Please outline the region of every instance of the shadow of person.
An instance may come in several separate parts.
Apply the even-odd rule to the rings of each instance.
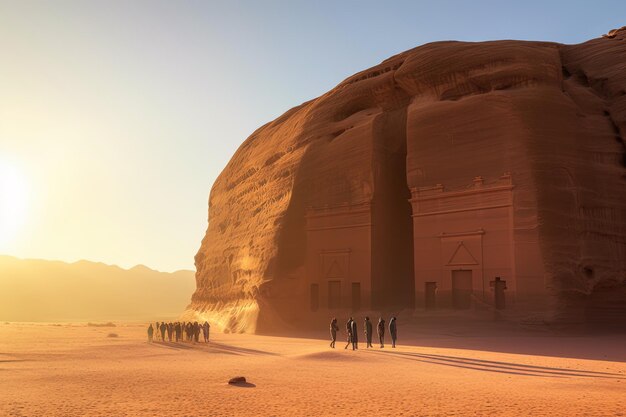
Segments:
[[[473,370],[521,375],[532,376],[555,377],[579,377],[613,379],[623,379],[622,375],[618,373],[600,372],[581,369],[574,369],[536,366],[512,362],[494,361],[456,356],[452,356],[420,353],[380,351],[375,354],[391,355],[438,365],[469,369]]]

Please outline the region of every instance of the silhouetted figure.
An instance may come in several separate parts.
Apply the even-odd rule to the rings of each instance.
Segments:
[[[201,327],[197,321],[193,323],[193,332],[194,340],[196,343],[199,342],[199,338],[201,330],[200,327]]]
[[[156,337],[158,341],[158,334],[160,330],[160,326],[158,320],[155,325],[155,331],[157,332]]]
[[[188,342],[192,341],[192,323],[190,322],[188,322],[186,326],[186,338]]]
[[[396,321],[396,317],[392,317],[390,320],[389,325],[389,329],[392,342],[392,348],[396,348],[397,330]]]
[[[172,340],[173,325],[172,323],[168,323],[167,325],[167,329],[168,341],[171,342]]]
[[[164,322],[162,322],[159,329],[160,330],[161,338],[162,341],[165,341],[165,336],[166,326]]]
[[[352,330],[352,342],[353,350],[358,349],[358,336],[357,325],[356,320],[352,320],[351,326]]]
[[[347,343],[344,349],[347,349],[348,347],[352,342],[352,323],[353,319],[351,316],[346,323],[347,341]]]
[[[339,328],[337,324],[337,320],[338,319],[334,318],[331,320],[330,327],[331,341],[330,346],[331,348],[335,348],[336,337],[339,330]]]
[[[377,331],[380,343],[380,348],[384,348],[384,344],[385,324],[385,320],[381,317],[379,320],[377,327]]]
[[[148,336],[148,341],[151,343],[153,340],[153,336],[154,330],[152,324],[150,324],[147,330]]]
[[[374,346],[372,346],[372,341],[373,327],[371,322],[368,316],[365,317],[364,327],[364,331],[366,338],[367,346],[365,347],[369,348]]]
[[[495,277],[495,281],[490,282],[490,284],[494,289],[495,306],[496,310],[501,310],[505,309],[505,292],[503,292],[507,289],[506,282],[499,277]]]
[[[205,343],[208,343],[209,339],[209,330],[210,326],[207,321],[205,321],[202,326],[202,331]]]
[[[175,337],[175,341],[178,343],[181,338],[181,323],[177,321],[174,327]]]

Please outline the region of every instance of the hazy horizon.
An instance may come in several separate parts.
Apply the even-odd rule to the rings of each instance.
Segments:
[[[160,272],[170,274],[174,274],[178,272],[196,272],[194,268],[185,268],[168,271],[162,271],[144,263],[139,263],[127,267],[112,263],[108,263],[97,260],[83,258],[70,261],[58,259],[27,257],[22,257],[0,253],[0,259],[5,258],[11,258],[19,261],[23,261],[27,262],[31,261],[42,262],[56,262],[71,265],[84,262],[87,263],[103,265],[109,267],[116,267],[126,271],[139,267],[144,267],[156,272]]]
[[[193,271],[182,270],[171,273],[156,271],[144,266],[123,269],[118,266],[84,260],[72,263],[55,260],[23,259],[0,255],[0,277],[5,278],[0,280],[0,294],[11,294],[0,305],[0,321],[53,322],[57,321],[124,320],[151,320],[157,318],[175,318],[184,311],[195,288],[195,275]]]
[[[590,7],[588,2],[427,2],[396,2],[391,6],[372,1],[299,3],[287,2],[188,2],[0,1],[0,91],[0,245],[0,255],[71,262],[84,259],[129,268],[139,263],[160,271],[193,270],[193,259],[207,226],[209,189],[236,149],[253,131],[293,107],[321,95],[346,78],[393,55],[428,42],[451,39],[467,41],[518,39],[579,43],[625,24],[626,2],[608,1]]]

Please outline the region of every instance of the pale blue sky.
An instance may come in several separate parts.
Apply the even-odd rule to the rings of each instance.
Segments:
[[[626,1],[292,1],[0,1],[0,169],[20,178],[20,195],[0,195],[0,200],[22,199],[21,216],[4,218],[5,237],[0,236],[0,253],[18,256],[66,260],[89,259],[128,267],[140,263],[165,271],[191,267],[207,225],[207,201],[210,187],[233,153],[252,131],[296,105],[324,93],[345,78],[392,55],[427,42],[451,39],[473,41],[497,39],[524,39],[576,43],[597,37],[613,28],[626,25]]]

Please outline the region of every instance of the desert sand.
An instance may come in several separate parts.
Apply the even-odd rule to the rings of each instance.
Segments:
[[[535,416],[621,416],[625,414],[626,386],[626,336],[555,336],[537,332],[511,332],[499,336],[450,330],[447,334],[416,333],[410,345],[401,345],[395,349],[366,349],[362,338],[359,351],[344,350],[343,332],[334,351],[324,339],[291,338],[238,334],[212,334],[210,344],[147,343],[144,324],[118,323],[116,327],[89,327],[83,324],[2,323],[0,329],[0,416],[9,416],[321,416],[341,415],[442,416],[530,415]],[[246,376],[248,383],[242,386],[229,386],[226,381],[237,375]],[[410,332],[400,327],[400,343],[403,335]]]

